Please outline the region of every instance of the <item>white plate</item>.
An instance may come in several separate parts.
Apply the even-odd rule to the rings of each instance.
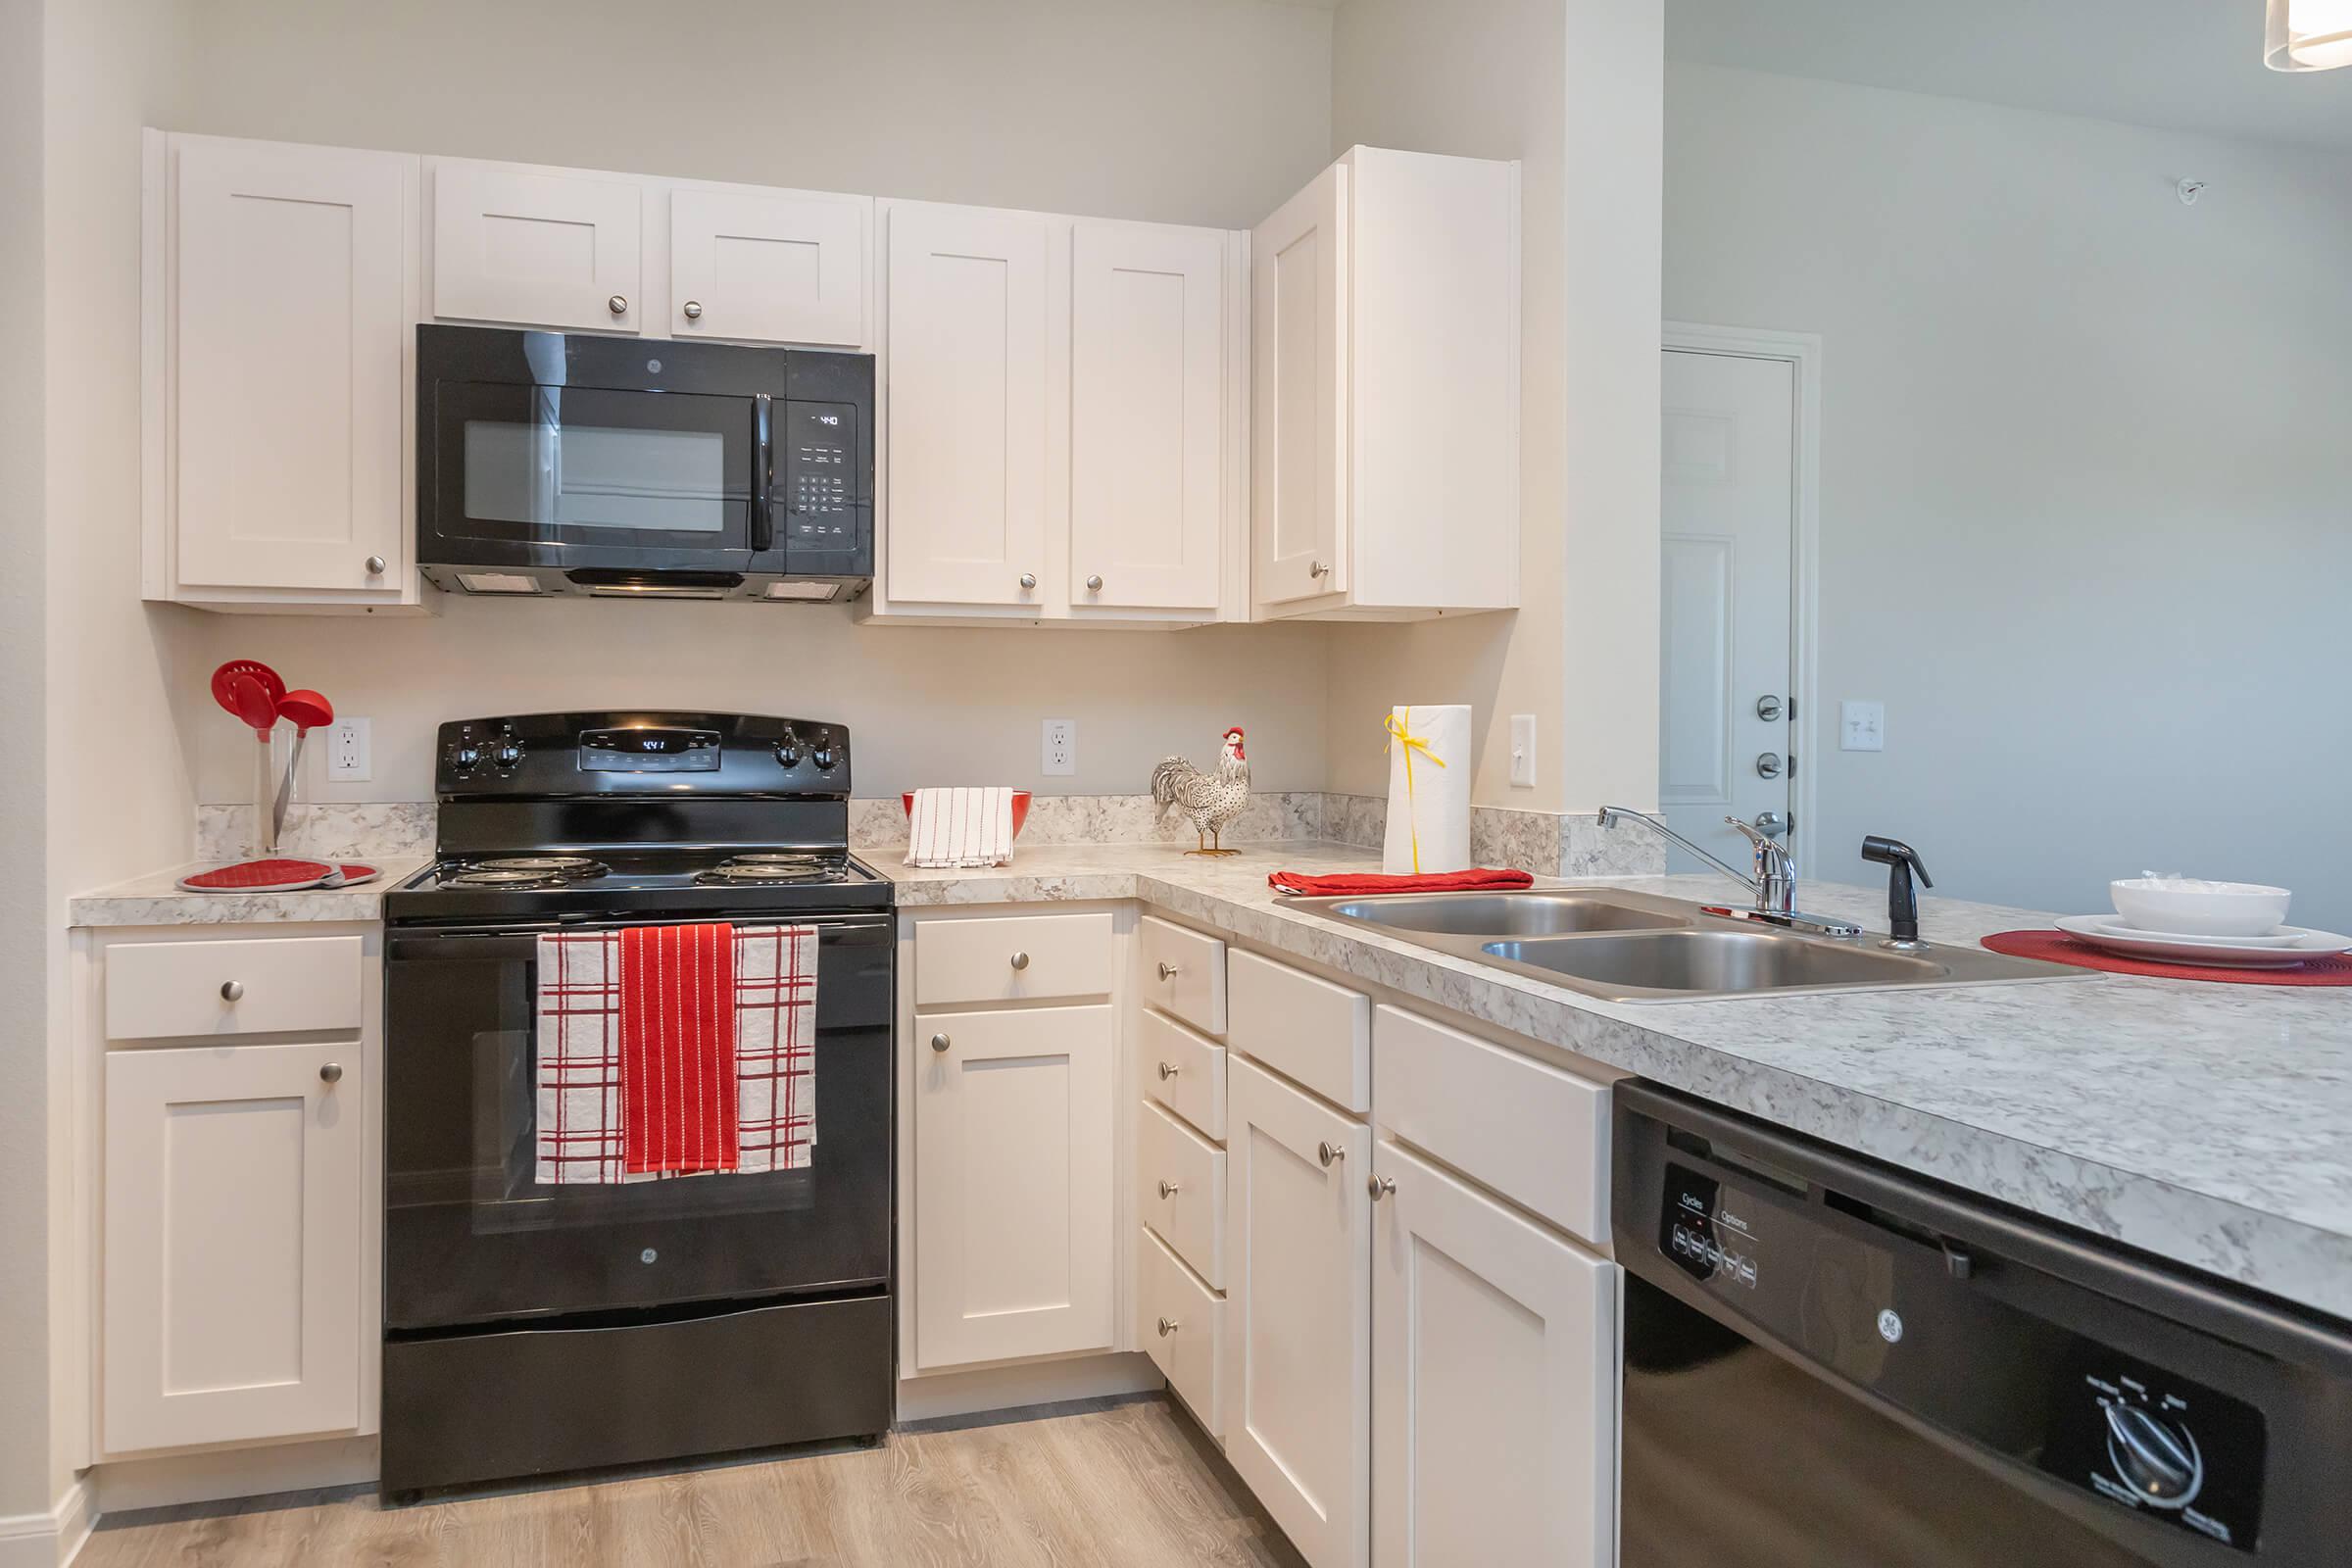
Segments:
[[[2299,949],[2310,934],[2302,928],[2281,925],[2271,932],[2256,936],[2219,937],[2201,933],[2174,932],[2138,926],[2111,912],[2076,918],[2095,923],[2106,933],[2121,939],[2164,941],[2180,945],[2229,950],[2277,949]]]
[[[2058,930],[2097,948],[2128,956],[2200,966],[2249,968],[2287,968],[2352,949],[2352,938],[2285,926],[2274,936],[2291,939],[2292,946],[2246,945],[2243,940],[2155,935],[2125,926],[2113,916],[2070,916],[2055,920]],[[2276,939],[2252,939],[2259,944]]]

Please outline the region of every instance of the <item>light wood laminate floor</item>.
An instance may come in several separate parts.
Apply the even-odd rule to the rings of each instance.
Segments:
[[[1009,1422],[894,1434],[882,1448],[824,1447],[780,1458],[463,1497],[384,1510],[372,1494],[289,1497],[160,1511],[102,1523],[76,1560],[76,1568],[482,1565],[492,1568],[661,1568],[673,1564],[707,1568],[926,1568],[930,1565],[1042,1565],[1046,1568],[1298,1568],[1300,1561],[1193,1424],[1159,1396]]]

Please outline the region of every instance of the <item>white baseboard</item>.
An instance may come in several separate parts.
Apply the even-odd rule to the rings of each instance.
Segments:
[[[86,1540],[95,1519],[92,1491],[85,1478],[77,1478],[49,1511],[0,1517],[0,1568],[57,1568],[71,1561]]]
[[[204,1451],[110,1462],[91,1470],[98,1507],[108,1515],[157,1507],[370,1484],[380,1475],[378,1439],[366,1437]]]
[[[898,1386],[897,1418],[902,1424],[966,1415],[979,1412],[1155,1391],[1165,1386],[1165,1380],[1149,1355],[1142,1352],[1114,1352],[1053,1360],[989,1366],[969,1371],[949,1371],[902,1380]]]

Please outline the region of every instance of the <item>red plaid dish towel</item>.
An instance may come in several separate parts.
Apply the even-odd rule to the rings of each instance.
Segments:
[[[623,931],[543,934],[538,940],[535,1181],[544,1186],[650,1181],[684,1171],[632,1167],[628,1144],[628,1080],[624,1046],[633,995]],[[813,1056],[816,1000],[817,932],[812,926],[734,928],[731,933],[735,1171],[753,1173],[805,1167],[815,1144]],[[721,930],[725,927],[687,927],[688,932]]]

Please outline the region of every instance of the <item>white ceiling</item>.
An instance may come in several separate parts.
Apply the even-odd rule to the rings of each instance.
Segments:
[[[1669,58],[1874,85],[2171,128],[2352,150],[2352,69],[2296,74],[2274,74],[2262,65],[2264,0],[1667,0]]]

